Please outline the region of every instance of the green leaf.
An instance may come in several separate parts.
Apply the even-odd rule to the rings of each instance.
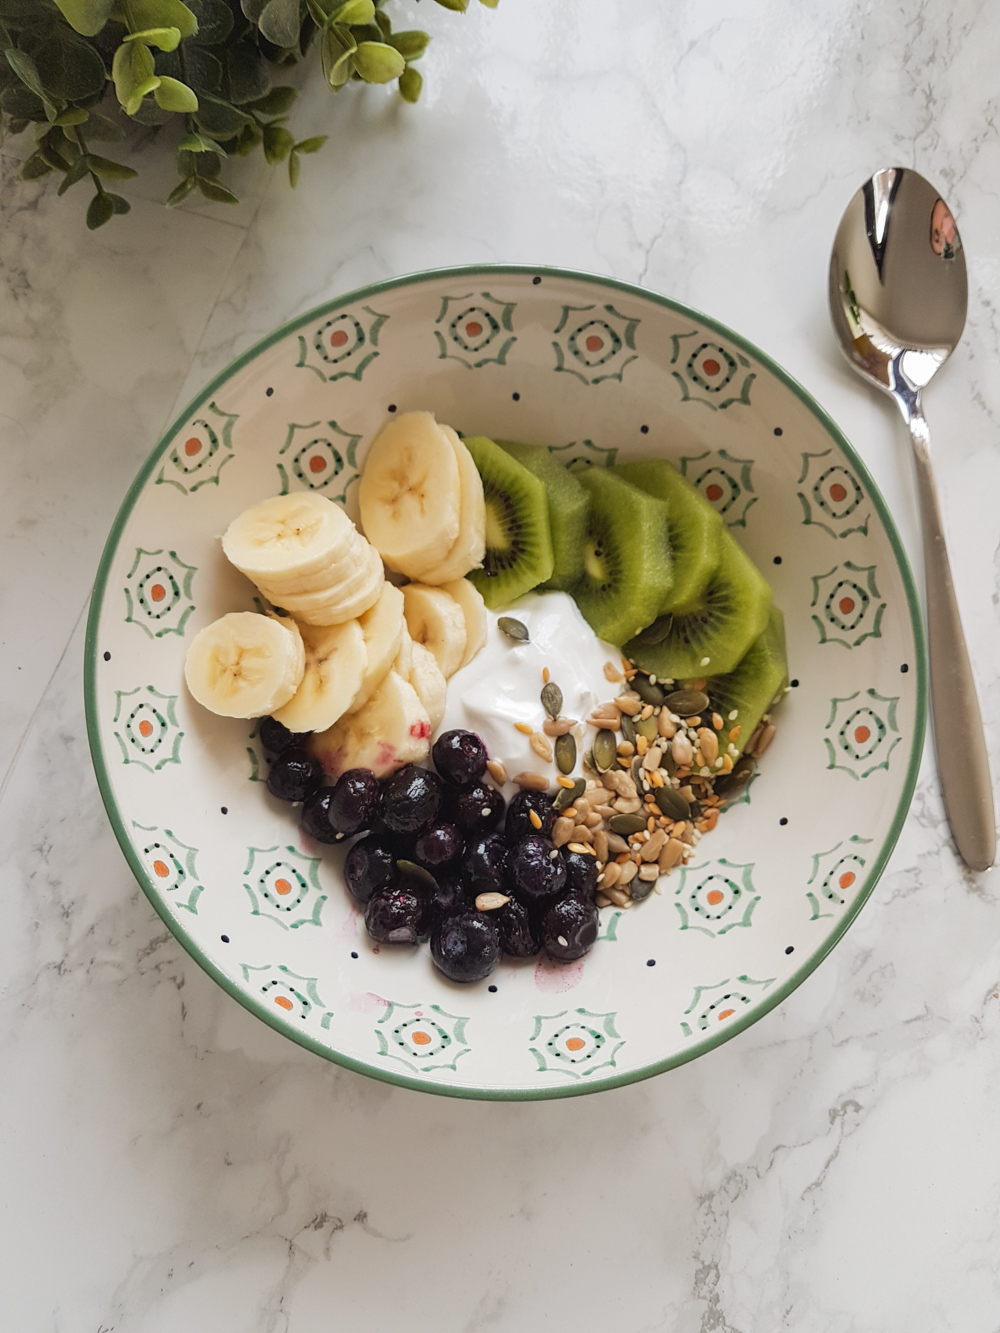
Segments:
[[[130,212],[131,206],[128,200],[116,194],[110,193],[107,196],[112,202],[115,215],[122,215]]]
[[[294,152],[311,154],[317,152],[325,143],[329,136],[323,135],[310,137],[294,144]]]
[[[35,152],[23,163],[20,173],[21,179],[30,180],[38,179],[48,174],[54,169],[39,152]]]
[[[288,167],[290,186],[294,189],[297,185],[300,173],[300,158],[298,153],[293,150],[289,156]]]
[[[377,10],[375,16],[375,21],[384,37],[388,37],[392,31],[391,22],[387,15],[381,10]]]
[[[231,204],[239,203],[238,197],[225,187],[214,181],[208,180],[202,177],[195,178],[198,189],[205,198],[215,202]]]
[[[72,30],[60,25],[53,27],[45,39],[34,48],[33,59],[37,74],[49,97],[65,101],[74,101],[100,96],[105,87],[107,78],[103,59],[93,45],[75,34]]]
[[[489,8],[494,9],[498,7],[499,0],[480,0],[480,3]]]
[[[81,155],[73,164],[66,173],[57,192],[60,197],[73,185],[88,174],[88,169],[85,155]]]
[[[384,43],[362,42],[355,53],[354,58],[355,68],[363,80],[372,83],[386,83],[397,79],[404,71],[406,63],[402,55],[392,47]]]
[[[223,75],[222,65],[218,58],[208,50],[188,43],[182,48],[183,66],[178,58],[176,68],[167,68],[167,57],[163,56],[157,58],[157,72],[172,77],[181,79],[198,94],[217,94],[221,88]]]
[[[299,0],[268,0],[258,20],[258,26],[262,35],[276,47],[284,49],[296,46],[299,40],[300,22]]]
[[[330,26],[324,31],[321,52],[323,71],[329,85],[335,91],[344,85],[352,72],[354,54],[357,48],[349,34]]]
[[[422,76],[416,68],[408,65],[399,80],[399,91],[404,100],[410,103],[416,103],[421,93],[423,84]]]
[[[408,62],[418,59],[425,51],[430,40],[430,34],[417,30],[411,30],[391,34],[387,39],[388,44],[394,47],[404,58]]]
[[[437,3],[446,9],[457,12],[465,12],[468,6],[468,0],[436,0]]]
[[[350,26],[368,24],[374,22],[376,10],[372,0],[344,0],[330,15],[330,22]]]
[[[250,109],[262,115],[281,115],[289,111],[298,95],[298,91],[293,87],[285,86],[276,86],[265,96],[246,105]]]
[[[269,92],[271,84],[268,63],[258,48],[248,41],[241,41],[227,50],[226,65],[229,101],[237,105],[258,100]]]
[[[89,139],[108,141],[119,141],[126,135],[123,127],[116,122],[96,111],[90,111],[87,134]]]
[[[196,35],[198,31],[198,21],[191,9],[180,0],[123,0],[123,7],[129,30],[133,33],[152,28],[176,27],[184,38]]]
[[[265,157],[268,163],[273,165],[285,159],[294,146],[294,137],[288,130],[281,126],[270,124],[263,129],[263,144]]]
[[[80,34],[88,37],[96,35],[104,26],[110,16],[113,0],[56,0],[59,9],[70,25]]]
[[[27,54],[15,48],[10,48],[5,52],[8,63],[23,85],[44,101],[46,96],[34,62]]]
[[[226,151],[217,143],[211,139],[196,133],[190,133],[182,137],[177,146],[178,152],[187,151],[192,153],[211,152],[223,157],[227,156]]]
[[[166,201],[166,207],[175,207],[185,199],[192,191],[195,187],[196,180],[194,176],[190,176],[180,182],[171,192]]]
[[[236,108],[222,99],[203,95],[199,100],[199,106],[195,118],[198,127],[213,138],[228,139],[234,137],[240,133],[248,122],[249,118]]]
[[[112,76],[119,102],[130,116],[137,109],[144,96],[156,86],[155,63],[149,48],[141,42],[123,42],[115,52],[112,65]]]
[[[175,50],[181,41],[181,33],[177,27],[147,28],[140,32],[128,35],[124,40],[126,41],[141,40],[166,52],[171,52]]]
[[[252,23],[256,25],[258,23],[262,13],[269,0],[241,0],[240,7],[245,17]]]
[[[160,108],[167,111],[189,114],[198,110],[199,103],[196,94],[183,82],[167,77],[160,77],[159,85],[154,91],[154,99]]]
[[[136,170],[98,155],[86,154],[87,168],[103,179],[120,180],[134,179],[138,174]]]
[[[229,151],[241,156],[246,156],[262,143],[263,137],[263,131],[256,121],[249,121],[245,126],[235,141],[230,143]]]
[[[86,110],[82,108],[69,108],[58,116],[53,124],[60,126],[73,126],[85,123],[89,118],[90,113]]]
[[[104,225],[113,217],[115,211],[113,201],[109,195],[102,191],[93,197],[87,211],[86,222],[88,229],[95,230]]]
[[[5,88],[0,96],[0,109],[13,118],[37,121],[45,121],[44,102],[19,81],[11,87]]]
[[[189,7],[196,16],[198,23],[198,31],[195,38],[199,46],[219,44],[228,38],[234,26],[234,15],[225,0],[189,0]]]
[[[28,126],[31,122],[22,118],[12,118],[8,123],[7,130],[12,136],[16,136],[22,133]]]

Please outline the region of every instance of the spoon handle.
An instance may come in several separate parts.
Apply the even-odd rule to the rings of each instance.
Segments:
[[[956,845],[965,862],[974,870],[986,870],[993,864],[996,848],[996,830],[991,779],[978,699],[952,580],[936,486],[930,462],[928,425],[918,405],[907,415],[915,461],[924,551],[931,704],[937,759],[945,807]]]

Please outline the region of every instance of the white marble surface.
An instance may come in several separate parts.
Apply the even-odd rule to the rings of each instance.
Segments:
[[[105,820],[90,768],[81,705],[82,612],[105,532],[134,471],[177,405],[249,343],[292,314],[355,284],[436,264],[497,260],[560,263],[639,282],[703,308],[752,338],[813,390],[864,454],[894,511],[914,563],[920,556],[904,437],[891,412],[838,359],[828,327],[824,277],[831,235],[848,196],[877,165],[913,165],[942,184],[959,219],[971,266],[969,327],[960,350],[927,395],[958,587],[978,676],[995,772],[1000,773],[1000,452],[1000,221],[996,76],[1000,31],[989,3],[846,3],[516,0],[454,16],[423,1],[417,17],[441,37],[426,58],[427,100],[411,110],[380,89],[352,90],[334,105],[313,73],[295,119],[303,133],[333,132],[294,194],[262,164],[245,170],[248,201],[238,210],[160,210],[151,189],[135,190],[133,215],[90,237],[76,198],[16,181],[17,141],[0,152],[0,437],[4,504],[0,713],[2,949],[3,1327],[33,1333],[301,1333],[548,1328],[683,1333],[995,1333],[1000,1326],[1000,1135],[1000,881],[963,872],[949,843],[930,752],[909,821],[883,880],[843,944],[780,1009],[708,1057],[650,1082],[597,1097],[529,1106],[463,1103],[402,1092],[327,1065],[276,1036],[217,990],[171,939],[132,880]]]

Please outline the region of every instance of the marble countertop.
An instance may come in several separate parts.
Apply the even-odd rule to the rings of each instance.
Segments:
[[[164,178],[134,183],[132,215],[89,235],[78,197],[17,180],[19,140],[0,148],[0,458],[3,467],[0,854],[6,915],[2,933],[3,1325],[30,1333],[300,1333],[548,1328],[683,1333],[996,1333],[999,1323],[1000,880],[966,872],[950,844],[929,744],[911,814],[885,875],[847,938],[797,992],[746,1033],[685,1068],[609,1094],[544,1104],[479,1104],[422,1096],[339,1070],[280,1038],[220,992],[170,937],[133,880],[105,818],[90,765],[82,709],[82,622],[101,546],[127,485],[166,423],[199,386],[273,326],[342,290],[428,266],[484,261],[552,263],[639,283],[705,310],[754,340],[816,395],[863,454],[891,506],[915,568],[921,557],[907,442],[893,409],[841,362],[829,327],[824,280],[833,230],[850,195],[877,166],[901,163],[940,182],[959,220],[970,264],[969,324],[960,349],[926,396],[956,577],[996,774],[1000,777],[1000,450],[999,25],[983,0],[888,6],[626,0],[510,0],[460,16],[406,0],[400,6],[439,37],[425,59],[426,97],[413,109],[382,88],[353,88],[333,102],[313,68],[294,118],[300,134],[331,133],[292,194],[282,171],[241,162],[241,206],[161,208]]]

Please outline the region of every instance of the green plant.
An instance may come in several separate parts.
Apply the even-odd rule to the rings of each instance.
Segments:
[[[0,134],[19,135],[34,125],[35,147],[21,169],[25,180],[61,173],[60,195],[86,177],[96,189],[87,210],[87,227],[94,229],[131,208],[127,200],[106,186],[135,177],[136,170],[93,151],[92,143],[124,139],[132,122],[152,132],[180,117],[184,128],[176,149],[179,182],[165,202],[174,207],[195,190],[216,203],[237,203],[237,196],[219,180],[225,158],[261,149],[269,163],[287,161],[290,184],[297,184],[301,155],[316,152],[326,140],[326,134],[297,140],[286,124],[297,90],[273,81],[274,71],[295,63],[318,46],[326,82],[337,93],[350,81],[396,83],[404,100],[417,101],[423,81],[414,63],[428,47],[429,35],[416,30],[394,32],[383,0],[0,0]],[[465,12],[470,0],[435,0],[446,9]],[[499,0],[479,0],[492,9]]]

